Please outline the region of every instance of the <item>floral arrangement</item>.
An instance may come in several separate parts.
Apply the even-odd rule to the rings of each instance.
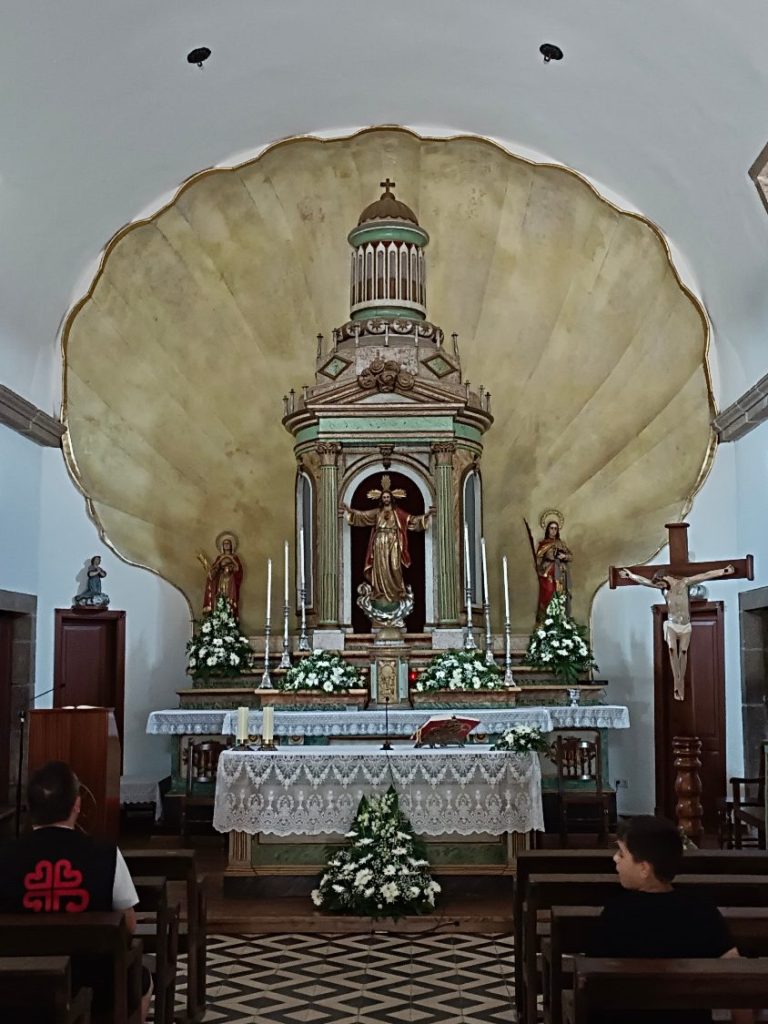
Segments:
[[[237,621],[226,599],[219,597],[213,610],[196,623],[197,628],[191,640],[187,643],[188,671],[195,677],[206,678],[211,676],[228,677],[240,675],[248,666],[248,660],[252,652],[248,639],[241,633]]]
[[[506,688],[503,674],[496,665],[486,663],[479,653],[470,651],[450,651],[433,658],[417,679],[414,689],[418,692],[442,690],[502,690]]]
[[[323,650],[315,650],[312,654],[291,667],[282,677],[278,677],[276,685],[279,690],[290,691],[313,691],[330,693],[343,693],[355,688],[360,688],[363,684],[359,671],[347,662],[338,654]]]
[[[311,896],[315,905],[332,911],[369,916],[373,918],[391,917],[432,912],[435,905],[435,898],[441,887],[431,877],[423,846],[413,834],[410,824],[401,811],[395,790],[391,787],[384,795],[361,800],[351,831],[346,834],[351,843],[332,857],[317,889],[312,891]]]
[[[549,745],[545,735],[538,727],[521,725],[506,730],[496,741],[490,749],[503,751],[522,752],[534,751],[543,752],[549,749]]]
[[[596,668],[588,640],[586,629],[570,619],[565,610],[565,598],[560,595],[554,595],[547,608],[545,618],[536,627],[530,638],[525,661],[530,666],[552,670],[561,681],[570,685],[578,681],[579,677],[592,668]]]

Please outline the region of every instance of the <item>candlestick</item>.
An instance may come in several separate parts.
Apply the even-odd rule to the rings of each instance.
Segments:
[[[305,574],[305,557],[304,534],[303,524],[299,536],[299,547],[300,587],[303,591],[306,587]]]
[[[507,686],[517,688],[512,671],[511,646],[511,634],[508,571],[507,556],[503,556],[502,562],[503,572],[505,607],[504,634],[505,646],[505,677],[504,681]]]
[[[288,605],[289,601],[289,544],[287,540],[284,543],[284,604]]]
[[[468,651],[477,649],[473,634],[472,615],[472,603],[471,570],[469,548],[469,535],[467,525],[465,521],[464,528],[465,570],[465,592],[466,614],[466,624],[463,648]]]
[[[488,575],[486,551],[485,539],[481,537],[482,572],[483,586],[483,608],[485,624],[485,652],[484,659],[486,664],[494,665],[495,661],[493,651],[493,638],[491,622]]]
[[[489,604],[489,584],[487,563],[486,546],[484,537],[481,537],[481,544],[482,575],[483,593],[483,598],[484,604]]]
[[[248,725],[249,707],[238,707],[237,712],[236,737],[236,744],[240,746],[244,745],[248,737]]]
[[[282,654],[280,662],[280,668],[286,669],[291,667],[289,628],[289,617],[290,613],[289,600],[289,575],[288,541],[285,541],[284,550],[284,593]]]
[[[268,627],[271,623],[271,595],[272,573],[272,560],[268,558],[267,569],[267,582],[266,605],[266,624]]]

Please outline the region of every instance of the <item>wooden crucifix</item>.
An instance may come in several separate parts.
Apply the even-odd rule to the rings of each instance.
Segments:
[[[664,524],[669,534],[670,563],[633,566],[626,568],[609,567],[609,583],[611,588],[628,585],[644,585],[661,591],[667,605],[668,617],[664,624],[664,638],[667,644],[674,684],[674,698],[684,700],[684,681],[692,632],[689,597],[689,587],[694,584],[719,578],[739,578],[754,579],[753,556],[727,561],[691,562],[688,553],[687,523]]]

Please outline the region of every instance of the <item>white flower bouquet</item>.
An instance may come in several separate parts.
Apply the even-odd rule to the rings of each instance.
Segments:
[[[550,670],[565,684],[572,685],[585,673],[596,667],[587,637],[587,630],[570,619],[565,610],[565,599],[560,595],[554,595],[547,608],[545,618],[537,624],[530,638],[525,663],[533,667]]]
[[[289,669],[284,676],[277,678],[276,685],[277,689],[285,691],[305,691],[331,694],[336,693],[345,693],[352,689],[361,688],[364,684],[359,670],[347,662],[338,654],[322,650],[314,650],[311,656],[303,659]]]
[[[502,671],[495,665],[486,663],[479,652],[467,651],[450,651],[433,658],[419,676],[414,686],[415,692],[424,692],[442,690],[466,691],[479,690],[502,690],[507,689]]]
[[[525,752],[532,751],[543,752],[549,749],[549,744],[545,734],[538,727],[521,725],[507,729],[496,741],[490,749],[515,752]]]
[[[423,845],[413,834],[410,824],[400,810],[396,791],[391,787],[386,794],[361,800],[351,831],[346,834],[351,843],[332,857],[317,889],[313,890],[311,896],[315,906],[332,911],[380,918],[427,913],[434,909],[436,896],[441,887],[431,877]]]
[[[252,652],[248,639],[241,633],[236,619],[226,599],[219,597],[213,610],[196,624],[196,631],[186,647],[188,672],[193,676],[198,678],[238,676],[249,668],[249,658]]]

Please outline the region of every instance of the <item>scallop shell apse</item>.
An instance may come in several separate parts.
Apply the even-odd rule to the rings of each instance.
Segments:
[[[131,224],[111,241],[88,294],[70,315],[64,333],[66,447],[69,465],[105,538],[123,558],[160,574],[186,594],[195,615],[201,610],[204,578],[196,553],[214,554],[214,538],[224,529],[237,533],[246,573],[241,594],[243,625],[254,632],[263,620],[266,558],[278,560],[276,582],[282,594],[281,543],[293,534],[295,471],[291,437],[281,425],[283,394],[313,380],[316,337],[348,319],[348,233],[386,175],[429,233],[427,302],[429,319],[459,336],[465,378],[490,389],[495,422],[486,435],[483,461],[484,517],[496,621],[501,599],[500,559],[509,555],[514,632],[529,632],[535,615],[537,584],[523,518],[535,529],[543,509],[557,508],[566,516],[562,535],[573,552],[574,615],[583,622],[610,566],[649,559],[665,541],[664,525],[685,513],[713,455],[712,401],[707,368],[708,324],[703,310],[681,284],[659,231],[644,218],[616,209],[572,170],[518,159],[489,141],[473,137],[430,139],[402,129],[382,128],[332,140],[302,138],[283,142],[238,168],[203,172],[185,184],[170,204],[147,221]]]

